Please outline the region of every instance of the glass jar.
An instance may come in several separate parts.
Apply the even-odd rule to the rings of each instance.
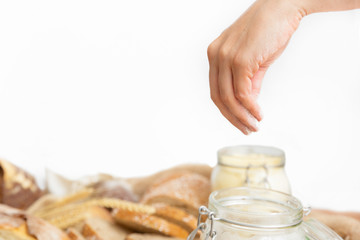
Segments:
[[[188,240],[194,239],[200,229],[200,240],[214,239],[219,240],[243,240],[247,239],[254,240],[332,240],[343,239],[334,232],[322,224],[314,220],[303,222],[303,216],[311,211],[303,208],[299,200],[292,196],[284,193],[267,189],[240,187],[220,190],[212,193],[209,199],[209,208],[204,207],[200,207],[199,212],[198,228],[189,235]],[[200,220],[204,220],[204,214],[208,218],[203,222]]]
[[[282,150],[273,147],[257,146],[235,146],[222,148],[218,152],[218,164],[213,170],[211,177],[211,183],[213,191],[225,188],[246,186],[247,187],[251,187],[266,188],[276,190],[287,193],[291,193],[289,182],[284,170],[285,160],[285,154]]]

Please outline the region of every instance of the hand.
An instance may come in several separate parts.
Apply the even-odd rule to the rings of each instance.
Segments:
[[[209,78],[210,82],[211,97],[221,112],[229,121],[246,135],[253,131],[258,131],[257,122],[262,120],[262,116],[260,108],[257,102],[257,97],[260,91],[263,78],[268,68],[274,61],[282,53],[301,20],[306,14],[304,8],[298,5],[296,0],[257,0],[242,16],[219,36],[215,41],[211,43],[208,49],[208,56],[210,68]]]

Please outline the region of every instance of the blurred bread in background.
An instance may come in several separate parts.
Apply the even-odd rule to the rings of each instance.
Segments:
[[[20,209],[25,209],[31,205],[35,201],[44,193],[39,187],[36,182],[33,176],[28,173],[20,168],[16,166],[11,163],[4,160],[0,160],[0,203],[6,204],[6,205]]]
[[[343,212],[339,212],[324,210],[314,210],[305,218],[313,218],[321,222],[329,227],[339,234],[343,239],[348,240],[360,240],[360,222],[359,213]]]
[[[88,176],[75,180],[70,180],[48,170],[46,184],[47,188],[44,192],[38,187],[34,179],[30,174],[8,162],[0,160],[0,201],[6,205],[0,204],[0,239],[13,240],[169,240],[184,239],[196,228],[198,209],[201,205],[207,205],[210,192],[210,176],[212,168],[210,166],[197,164],[183,165],[161,171],[150,176],[126,179],[103,174]],[[333,229],[346,240],[360,240],[360,214],[349,212],[336,212],[325,210],[314,210],[307,218],[314,218]],[[13,208],[8,205],[14,205],[17,209]]]

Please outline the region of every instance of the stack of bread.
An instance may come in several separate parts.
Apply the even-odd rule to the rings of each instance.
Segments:
[[[102,174],[73,181],[68,180],[54,173],[49,172],[47,178],[47,190],[43,191],[38,187],[33,177],[19,168],[8,162],[0,160],[0,239],[9,240],[167,240],[186,239],[189,233],[196,228],[198,211],[199,206],[207,204],[210,191],[210,177],[212,169],[205,165],[185,165],[166,170],[147,177],[123,179]],[[338,213],[315,210],[312,216],[326,224],[337,232],[345,239],[360,240],[360,215]]]
[[[148,177],[127,179],[116,178],[106,175],[99,175],[77,181],[69,181],[53,173],[48,173],[47,191],[41,191],[31,176],[19,168],[2,160],[0,175],[2,189],[0,196],[1,202],[24,210],[19,210],[0,204],[0,239],[17,239],[76,240],[156,240],[185,239],[196,228],[198,209],[200,205],[206,205],[210,191],[210,181],[211,167],[204,165],[179,166]],[[9,201],[9,196],[16,196],[17,201]],[[42,235],[37,234],[37,229],[42,229]],[[63,196],[59,197],[60,192]]]

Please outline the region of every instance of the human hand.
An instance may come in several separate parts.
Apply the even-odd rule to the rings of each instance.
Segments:
[[[257,122],[262,120],[262,116],[260,108],[257,102],[257,97],[260,91],[263,78],[268,68],[279,56],[282,53],[301,20],[306,14],[304,8],[298,4],[296,0],[257,0],[244,14],[220,35],[216,40],[212,42],[208,48],[208,56],[210,68],[209,78],[210,82],[211,97],[214,102],[221,112],[231,123],[245,134],[258,130]]]

